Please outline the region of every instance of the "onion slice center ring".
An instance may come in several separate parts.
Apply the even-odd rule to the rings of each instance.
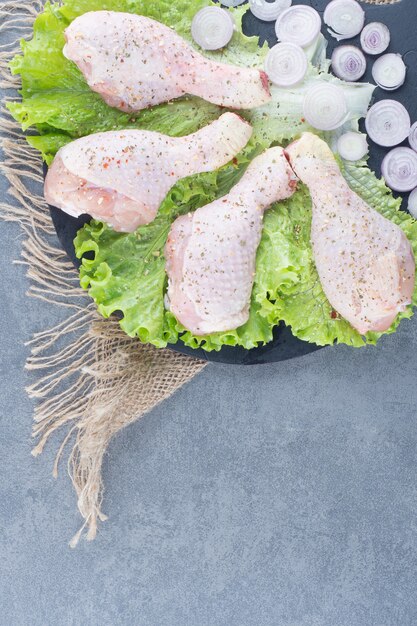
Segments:
[[[361,34],[361,45],[364,52],[370,55],[379,55],[386,51],[390,43],[391,36],[389,28],[384,24],[380,22],[372,22],[365,26]]]
[[[375,62],[372,69],[372,75],[377,85],[381,88],[388,91],[396,90],[404,84],[406,76],[407,68],[400,54],[390,53],[382,56],[378,59]]]
[[[417,153],[410,148],[404,147],[400,147],[394,149],[387,154],[382,163],[381,170],[383,176],[388,186],[393,190],[399,192],[406,192],[411,191],[417,187]]]
[[[384,147],[392,147],[397,145],[409,137],[411,126],[411,122],[409,114],[404,106],[399,101],[386,99],[378,102],[369,109],[365,122],[366,129],[370,138],[377,144]]]
[[[249,0],[249,8],[253,15],[259,19],[263,21],[269,22],[276,21],[280,14],[285,10],[292,6],[292,0],[273,0],[272,2],[268,2],[265,0]]]
[[[346,100],[343,89],[339,86],[333,84],[327,83],[320,83],[309,88],[305,94],[303,106],[304,117],[311,126],[319,130],[330,131],[340,127],[346,122],[349,114]]]
[[[325,9],[323,17],[324,21],[329,28],[329,33],[338,40],[353,38],[361,32],[364,26],[365,20],[365,13],[363,9],[356,0],[332,0]]]
[[[337,145],[337,149],[340,156],[345,160],[354,162],[363,159],[367,154],[369,149],[366,135],[356,132],[351,131],[342,135],[339,139]]]
[[[191,33],[194,40],[203,50],[218,50],[227,46],[234,34],[235,24],[232,16],[230,12],[219,7],[210,6],[204,8],[197,12],[193,19],[191,27]]]
[[[302,82],[308,70],[308,59],[303,49],[298,45],[291,43],[279,43],[271,48],[265,60],[265,70],[272,83],[280,87],[292,87]]]
[[[335,48],[332,57],[332,70],[337,77],[345,81],[356,82],[365,74],[367,63],[364,55],[360,49],[351,45],[345,45]]]
[[[313,43],[317,38],[321,29],[321,18],[318,12],[311,7],[303,5],[293,6],[282,12],[278,18],[275,29],[279,41],[284,42],[288,42],[296,44],[302,47],[307,47]]]

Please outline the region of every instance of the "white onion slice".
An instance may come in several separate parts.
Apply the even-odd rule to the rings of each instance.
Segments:
[[[309,88],[304,97],[303,110],[305,119],[314,128],[325,131],[330,131],[340,127],[348,119],[348,108],[344,92],[342,88],[336,85],[323,82]]]
[[[372,69],[372,74],[375,81],[379,87],[385,90],[390,91],[396,90],[403,85],[405,81],[407,68],[400,54],[389,53],[376,60]]]
[[[360,49],[354,46],[348,45],[336,47],[332,56],[332,70],[337,77],[345,81],[356,82],[365,74],[367,63],[364,55]]]
[[[356,0],[334,0],[326,6],[323,17],[324,21],[329,28],[328,32],[339,41],[345,39],[353,38],[362,31],[365,21],[365,13],[363,9]]]
[[[327,40],[321,32],[316,40],[309,46],[304,49],[307,57],[313,66],[318,68],[320,72],[328,72],[330,66],[330,62],[327,58],[326,53],[328,44]]]
[[[234,8],[242,4],[247,0],[221,0],[220,4],[229,8]]]
[[[369,109],[365,122],[366,129],[369,136],[376,144],[386,147],[392,147],[399,144],[409,136],[411,125],[410,117],[406,109],[399,101],[386,99],[378,102]]]
[[[417,188],[411,192],[411,193],[409,197],[408,204],[408,210],[414,219],[417,219]]]
[[[399,192],[407,192],[417,188],[417,153],[411,149],[406,147],[399,147],[389,152],[384,159],[381,166],[381,172],[388,186],[393,190]]]
[[[231,14],[227,11],[218,7],[211,6],[201,9],[194,17],[191,27],[192,36],[195,42],[204,50],[217,50],[227,46],[233,36],[235,25]]]
[[[249,7],[254,16],[263,21],[275,21],[282,12],[290,7],[292,3],[292,0],[273,0],[272,2],[268,2],[265,0],[249,0]]]
[[[371,55],[376,55],[384,53],[389,46],[391,37],[389,28],[385,24],[378,22],[373,22],[367,25],[366,25],[361,34],[361,45],[364,52]]]
[[[412,149],[416,151],[417,153],[417,121],[411,128],[409,136],[409,143]]]
[[[280,87],[289,87],[294,86],[303,81],[307,72],[308,66],[307,56],[301,47],[292,43],[279,43],[271,48],[265,60],[265,70],[272,83]]]
[[[282,12],[278,18],[275,29],[279,41],[284,42],[288,42],[296,44],[302,47],[306,47],[312,44],[317,38],[321,29],[321,18],[318,12],[311,7],[302,5],[293,6]]]
[[[366,135],[358,132],[347,132],[338,139],[337,150],[340,156],[347,161],[358,161],[364,158],[368,153],[369,148]]]

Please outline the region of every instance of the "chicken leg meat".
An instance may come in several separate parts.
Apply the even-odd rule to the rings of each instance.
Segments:
[[[255,273],[256,254],[261,238],[264,211],[273,203],[291,196],[295,192],[296,178],[288,163],[282,148],[271,148],[252,162],[241,180],[228,195],[185,216],[178,218],[172,226],[168,239],[165,252],[169,280],[168,297],[170,309],[179,321],[196,335],[236,329],[249,319],[250,302]]]
[[[180,138],[174,138],[154,132],[137,130],[113,131],[86,136],[61,148],[48,172],[45,182],[45,198],[48,203],[76,217],[87,214],[112,226],[118,231],[132,232],[139,226],[152,222],[163,200],[178,180],[193,174],[215,170],[224,165],[240,152],[250,139],[252,132],[252,127],[235,113],[225,113],[217,120],[194,134]]]
[[[172,29],[147,17],[127,13],[107,11],[88,12],[75,19],[65,32],[67,41],[63,52],[68,59],[76,63],[92,90],[100,94],[109,106],[128,112],[138,111],[189,94],[198,96],[207,101],[222,106],[237,109],[250,109],[267,103],[271,98],[267,74],[257,69],[240,67],[219,63],[204,57],[193,48]]]
[[[324,291],[333,308],[363,335],[371,331],[380,332],[388,330],[397,316],[411,303],[415,284],[415,261],[410,243],[401,229],[369,206],[349,188],[330,149],[325,142],[313,134],[307,133],[287,148],[286,153],[296,174],[308,186],[313,202],[313,212],[311,238],[315,262]]]

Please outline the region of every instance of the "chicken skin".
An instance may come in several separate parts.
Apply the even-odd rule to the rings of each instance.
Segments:
[[[296,174],[309,189],[313,203],[311,240],[315,262],[324,292],[335,310],[363,335],[370,331],[381,332],[388,330],[396,318],[412,301],[415,283],[415,262],[411,244],[401,229],[369,206],[349,188],[328,145],[318,137],[310,133],[306,133],[287,148],[286,153]]]
[[[273,203],[290,197],[295,192],[296,178],[281,148],[271,148],[253,160],[240,182],[226,196],[187,215],[177,219],[172,226],[168,239],[165,252],[169,281],[168,298],[171,311],[182,324],[196,335],[232,330],[244,325],[249,317],[251,294],[254,281],[257,250],[261,239],[264,213]]]
[[[117,231],[132,232],[138,227],[153,221],[164,198],[179,179],[195,174],[215,170],[224,165],[240,152],[250,139],[252,132],[252,127],[235,113],[225,113],[219,119],[195,133],[186,137],[174,138],[154,132],[137,130],[113,131],[86,136],[63,147],[57,154],[48,172],[45,182],[45,198],[48,203],[75,217],[87,214],[110,225]]]
[[[250,109],[268,103],[271,98],[267,75],[258,69],[239,67],[215,62],[201,55],[172,29],[147,17],[121,12],[97,11],[87,13],[75,19],[65,31],[67,42],[63,51],[66,58],[76,63],[91,89],[100,94],[109,106],[128,112],[138,111],[189,94],[194,95],[217,105],[235,109]]]

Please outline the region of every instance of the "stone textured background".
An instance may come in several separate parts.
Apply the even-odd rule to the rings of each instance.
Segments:
[[[105,462],[105,511],[110,517],[93,543],[82,542],[74,552],[66,544],[79,527],[74,494],[64,466],[57,482],[51,476],[54,445],[50,445],[40,460],[30,457],[32,407],[23,390],[28,381],[23,369],[28,350],[23,346],[33,333],[57,322],[62,312],[25,297],[27,285],[24,268],[13,264],[20,251],[20,232],[16,225],[0,223],[0,572],[0,626],[414,626],[417,622],[417,320],[404,323],[397,334],[384,340],[379,347],[356,351],[341,347],[322,351],[292,362],[250,368],[212,365],[171,399],[113,441]],[[6,192],[4,181],[0,181],[0,199]]]
[[[397,335],[385,339],[378,349],[352,350],[343,347],[325,350],[288,363],[250,368],[210,365],[203,374],[143,420],[121,434],[111,445],[105,464],[106,499],[104,509],[111,519],[102,526],[97,540],[71,551],[66,543],[79,527],[74,494],[64,468],[57,482],[50,476],[53,446],[37,461],[30,456],[31,408],[23,389],[27,379],[22,369],[27,352],[23,344],[33,331],[58,320],[58,312],[25,297],[26,283],[23,267],[12,264],[19,253],[19,228],[0,223],[1,286],[0,501],[0,624],[6,626],[115,625],[176,626],[415,626],[417,619],[416,574],[417,524],[417,375],[417,322],[405,322]]]

